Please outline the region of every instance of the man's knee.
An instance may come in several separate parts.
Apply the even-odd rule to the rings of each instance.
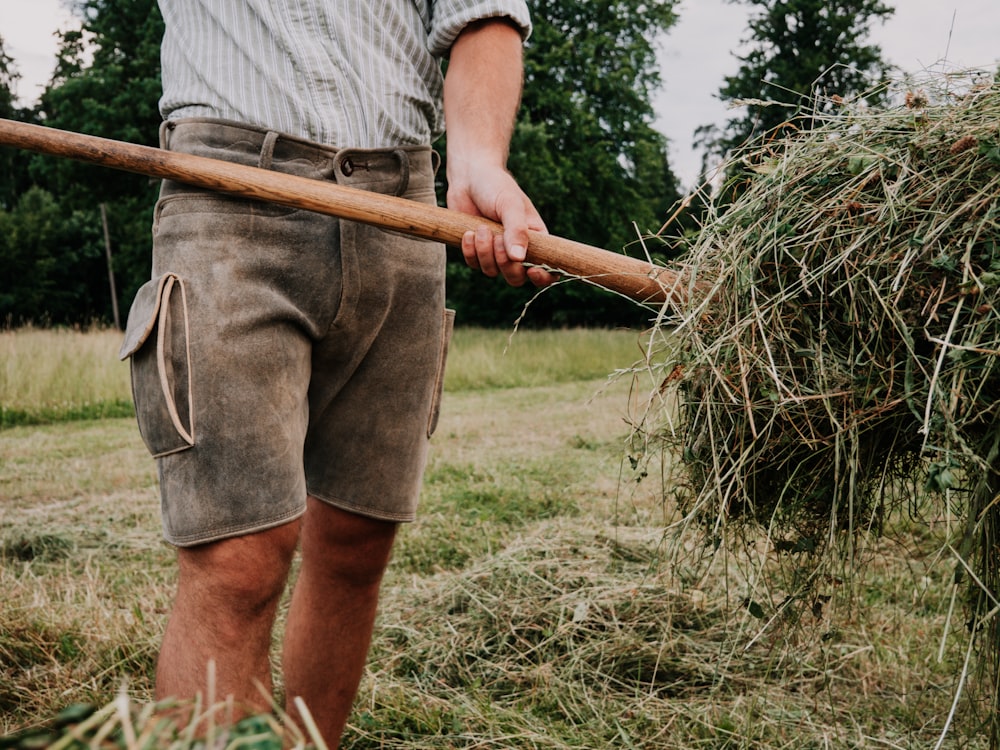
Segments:
[[[310,497],[303,530],[303,564],[316,564],[315,569],[353,585],[378,584],[389,561],[398,524],[392,522],[377,520],[339,509]]]
[[[249,617],[265,613],[277,602],[284,590],[299,537],[301,523],[297,521],[265,531],[178,550],[180,586],[189,595],[203,601],[206,607],[212,607],[217,614],[221,611]]]

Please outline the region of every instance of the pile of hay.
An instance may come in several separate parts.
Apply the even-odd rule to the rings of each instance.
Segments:
[[[710,290],[690,302],[658,366],[664,390],[676,395],[676,401],[658,400],[636,427],[643,440],[675,448],[683,460],[681,504],[689,519],[700,521],[714,538],[751,526],[766,529],[778,552],[830,552],[865,531],[878,532],[890,509],[922,499],[921,512],[933,517],[957,516],[967,522],[956,568],[975,572],[977,628],[993,618],[999,599],[997,501],[1000,495],[1000,81],[966,74],[933,78],[908,88],[897,106],[877,109],[840,101],[824,103],[805,129],[740,157],[741,173],[732,204],[715,203],[685,261]],[[667,310],[664,319],[676,324],[675,310]]]
[[[656,437],[680,445],[691,483],[687,507],[713,522],[748,518],[785,533],[785,542],[819,547],[832,530],[877,528],[889,489],[904,479],[912,489],[941,491],[968,507],[978,487],[989,484],[990,499],[996,487],[1000,437],[1000,84],[988,79],[958,93],[911,91],[898,109],[876,110],[846,105],[818,126],[743,157],[745,185],[732,205],[717,205],[686,260],[711,287],[677,328],[674,346],[660,365],[680,398],[679,424],[663,419]],[[645,433],[654,428],[655,412],[646,416]]]

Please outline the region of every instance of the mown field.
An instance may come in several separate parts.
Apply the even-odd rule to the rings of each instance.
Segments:
[[[985,747],[973,701],[975,676],[953,560],[946,547],[953,518],[891,518],[885,537],[868,543],[852,569],[832,571],[814,599],[791,608],[785,601],[800,567],[771,552],[764,538],[736,549],[708,547],[676,517],[669,456],[635,459],[628,419],[659,382],[641,365],[644,334],[629,331],[489,332],[459,329],[452,349],[443,410],[425,480],[421,518],[403,531],[388,575],[370,661],[343,748],[884,748]],[[128,413],[127,367],[116,361],[117,333],[24,330],[0,333],[0,649],[0,728],[8,745],[80,747],[63,728],[29,738],[69,707],[65,720],[86,718],[121,747],[193,747],[154,719],[150,677],[173,586],[172,552],[160,541],[155,471]],[[273,733],[262,719],[242,741],[219,732],[217,747],[272,747]]]

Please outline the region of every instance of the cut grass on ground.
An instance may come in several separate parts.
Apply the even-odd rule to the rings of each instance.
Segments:
[[[590,376],[558,382],[447,391],[426,477],[419,521],[403,529],[388,573],[369,666],[343,746],[345,750],[445,748],[656,748],[933,748],[948,722],[967,645],[960,603],[951,614],[953,566],[940,552],[944,522],[887,518],[887,537],[867,547],[865,577],[834,576],[820,599],[797,601],[794,579],[765,575],[778,561],[764,538],[738,552],[715,552],[669,530],[676,517],[655,465],[644,478],[633,471],[626,452],[632,383]],[[160,540],[155,472],[130,419],[112,419],[0,430],[0,710],[0,733],[41,727],[74,703],[111,707],[99,720],[116,721],[115,697],[125,684],[137,723],[150,716],[152,669],[174,586],[173,554]],[[964,694],[942,748],[986,747]],[[608,371],[630,366],[633,355],[605,355]],[[153,747],[194,748],[175,737]],[[493,345],[500,358],[507,336],[499,333]],[[453,363],[463,359],[458,338]]]

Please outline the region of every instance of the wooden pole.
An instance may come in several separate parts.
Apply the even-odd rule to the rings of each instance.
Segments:
[[[114,325],[117,329],[121,329],[120,319],[116,288],[112,259],[112,253],[107,215],[106,205],[103,201],[100,206],[104,237],[110,290],[112,304]]]
[[[203,157],[8,120],[0,119],[0,144],[163,179],[168,179],[220,192],[349,219],[414,236],[458,246],[465,232],[487,223],[496,234],[502,233],[501,225],[444,208],[329,183]],[[687,298],[683,277],[672,271],[643,261],[556,236],[531,231],[526,261],[553,268],[644,303],[661,304],[669,299],[676,302]]]

